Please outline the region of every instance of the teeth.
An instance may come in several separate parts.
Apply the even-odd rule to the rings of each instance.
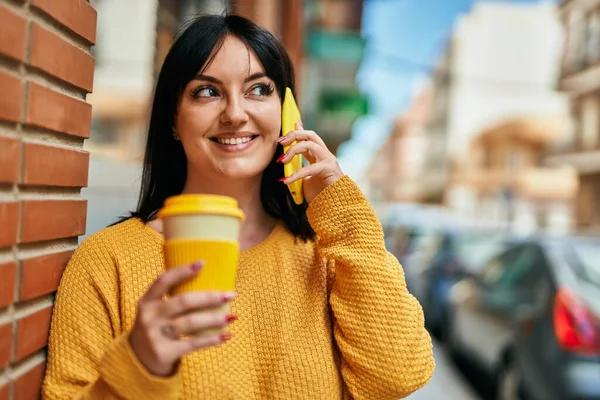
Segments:
[[[244,137],[242,138],[217,138],[217,142],[221,144],[232,145],[247,143],[253,139],[250,137]]]

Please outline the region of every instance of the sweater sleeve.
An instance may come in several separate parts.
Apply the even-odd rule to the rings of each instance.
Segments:
[[[60,283],[54,307],[49,341],[47,370],[43,387],[43,399],[157,399],[166,400],[179,398],[181,387],[179,373],[169,378],[153,377],[140,363],[129,345],[128,332],[121,332],[120,325],[118,278],[114,258],[110,250],[110,237],[103,238],[102,232],[86,240],[77,250],[67,266]]]
[[[321,192],[310,205],[307,214],[310,223],[317,235],[317,249],[327,261],[333,276],[329,302],[334,316],[334,335],[341,354],[341,372],[350,395],[355,399],[395,399],[405,397],[426,384],[432,375],[434,368],[432,341],[424,326],[424,317],[420,304],[407,290],[403,270],[396,258],[385,250],[382,228],[372,208],[360,190],[348,177],[344,176]]]

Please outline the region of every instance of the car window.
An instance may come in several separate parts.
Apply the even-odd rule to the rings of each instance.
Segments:
[[[505,237],[501,235],[468,235],[457,241],[455,248],[455,252],[466,271],[476,272],[485,262],[487,260],[498,255],[506,246],[505,241]]]
[[[489,260],[484,266],[481,271],[480,274],[482,280],[486,285],[490,286],[496,283],[502,274],[505,265],[509,265],[512,260],[516,258],[520,251],[520,247],[513,247],[503,252]]]
[[[535,282],[537,273],[541,267],[540,262],[541,253],[537,246],[529,245],[514,247],[503,253],[489,263],[483,272],[482,277],[485,284],[494,287],[506,289],[515,289],[519,287],[524,287]]]
[[[535,268],[535,260],[537,253],[537,249],[532,246],[525,246],[519,253],[514,260],[509,260],[511,262],[503,265],[504,269],[496,284],[500,286],[511,288],[521,285],[525,285],[532,277],[532,273]]]
[[[596,243],[580,243],[574,242],[571,247],[572,251],[567,259],[569,263],[580,277],[590,283],[600,286],[600,263],[597,261],[600,260],[600,246]]]

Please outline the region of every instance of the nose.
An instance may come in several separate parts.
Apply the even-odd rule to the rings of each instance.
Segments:
[[[226,103],[223,111],[221,115],[221,123],[237,126],[245,124],[248,120],[248,116],[243,103],[244,100],[236,97],[234,98],[230,98]]]

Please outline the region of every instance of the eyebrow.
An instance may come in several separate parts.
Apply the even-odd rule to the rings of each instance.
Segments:
[[[212,76],[208,75],[199,74],[193,79],[200,80],[211,82],[218,84],[222,84],[222,81]],[[246,83],[268,76],[264,73],[262,72],[258,72],[251,75],[250,75],[244,79],[244,83]]]

